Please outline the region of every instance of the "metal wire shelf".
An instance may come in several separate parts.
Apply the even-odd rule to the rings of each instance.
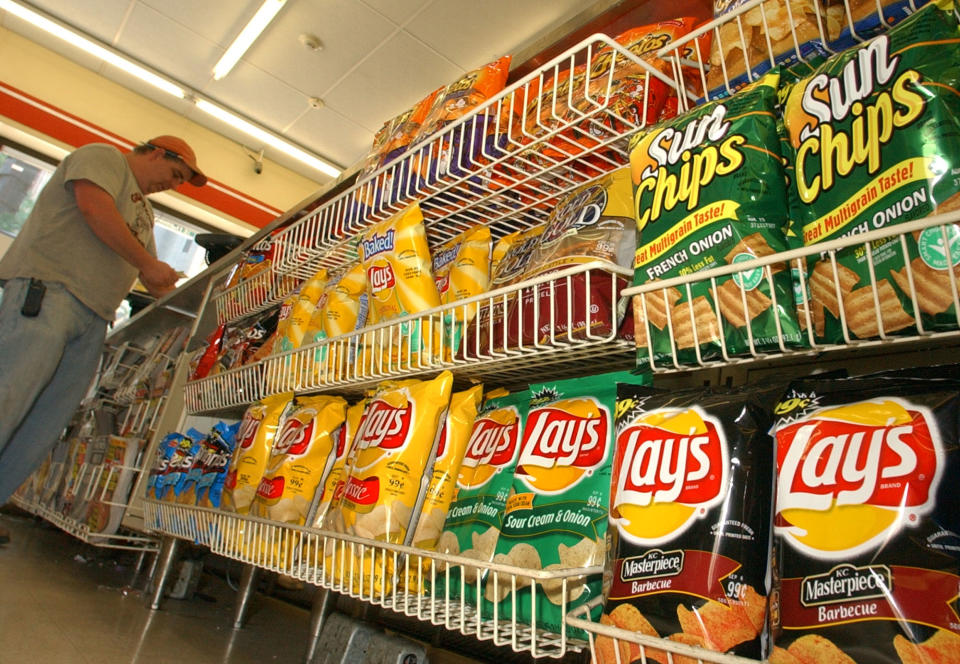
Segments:
[[[262,362],[187,383],[187,409],[194,413],[238,406],[270,394],[292,391],[300,393],[334,390],[343,394],[357,394],[387,378],[425,376],[449,369],[462,379],[493,381],[508,385],[528,382],[531,372],[547,369],[555,376],[584,374],[599,360],[612,370],[633,365],[632,341],[623,335],[622,315],[627,305],[618,292],[629,282],[631,271],[598,261],[568,268],[424,312],[376,325],[266,358]]]
[[[273,305],[321,267],[335,268],[355,259],[357,235],[376,222],[387,219],[418,201],[421,205],[431,246],[436,246],[474,225],[488,224],[495,239],[513,231],[530,228],[545,222],[552,202],[586,182],[627,163],[627,137],[659,112],[651,103],[651,85],[661,100],[674,85],[668,71],[642,60],[605,35],[596,34],[583,40],[463,117],[413,147],[394,162],[384,165],[305,217],[283,228],[272,239],[276,251],[271,269],[214,296],[220,323],[232,321]],[[611,103],[613,85],[627,67],[643,80],[643,99],[635,103],[640,117],[627,117]],[[609,54],[610,66],[600,74],[584,66],[598,54]]]
[[[600,566],[562,570],[531,570],[376,541],[193,506],[145,500],[145,524],[150,529],[208,547],[214,553],[307,582],[472,637],[540,657],[558,658],[569,652],[580,651],[587,643],[569,637],[564,626],[558,634],[538,627],[535,613],[531,624],[481,609],[482,570],[490,570],[495,592],[501,582],[513,591],[529,585],[531,602],[544,590],[544,582],[558,586],[561,612],[567,614],[567,585],[586,575],[600,575]],[[469,569],[476,578],[477,598],[475,604],[464,599],[465,573]],[[445,589],[435,596],[415,589],[435,588],[440,580]],[[513,594],[512,617],[517,615],[517,595]],[[459,596],[451,579],[460,579]]]

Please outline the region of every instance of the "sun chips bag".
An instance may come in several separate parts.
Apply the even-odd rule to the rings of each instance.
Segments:
[[[960,209],[960,180],[957,176],[960,146],[960,44],[960,33],[950,0],[928,4],[889,32],[828,60],[812,74],[787,89],[783,117],[793,175],[790,190],[792,216],[805,246],[849,236],[890,226]],[[960,225],[951,224],[908,233],[902,241],[896,236],[873,241],[868,251],[859,243],[837,252],[835,265],[829,255],[811,257],[807,278],[813,323],[819,339],[828,343],[843,342],[845,328],[854,338],[865,339],[885,334],[957,328],[955,299],[960,278]]]
[[[744,390],[714,392],[707,388],[658,393],[642,386],[618,385],[616,448],[610,504],[611,547],[607,556],[611,578],[601,622],[651,636],[658,636],[686,644],[758,659],[764,657],[763,642],[769,580],[770,526],[772,502],[773,441],[769,433],[773,420],[772,409],[782,390],[757,393]],[[622,641],[621,662],[637,658],[634,646]],[[647,650],[648,660],[667,662],[664,652]],[[597,650],[613,649],[612,640],[598,641]]]
[[[476,418],[457,481],[456,492],[436,546],[438,552],[471,558],[478,561],[479,567],[452,567],[449,571],[439,564],[433,595],[450,599],[464,597],[469,604],[479,608],[481,597],[478,586],[487,572],[481,564],[492,561],[501,526],[520,447],[524,421],[529,407],[529,391],[506,393],[500,389],[488,396]]]
[[[605,555],[610,479],[613,456],[617,381],[648,382],[648,378],[621,372],[530,385],[530,403],[511,491],[492,562],[530,570],[560,570],[603,565]],[[490,574],[484,583],[485,613],[493,614],[492,604],[497,604],[497,617],[507,619],[514,615],[528,625],[536,617],[537,626],[560,634],[565,613],[601,595],[601,574],[561,577],[539,581],[535,600],[528,579],[516,578],[516,598],[512,598],[514,585],[511,574]],[[586,639],[586,634],[576,630],[568,636]],[[594,618],[600,614],[597,605]]]
[[[810,378],[794,382],[777,407],[776,456],[775,559],[779,582],[779,604],[772,607],[775,647],[770,661],[837,662],[864,664],[939,664],[960,661],[960,625],[957,620],[957,595],[960,582],[960,505],[955,480],[960,474],[960,375],[954,366],[939,376],[927,371],[833,380]]]
[[[707,103],[685,114],[636,134],[630,141],[630,160],[635,196],[635,211],[638,230],[634,285],[639,285],[745,261],[787,250],[784,230],[787,226],[786,193],[774,107],[778,76],[773,72],[729,99]],[[797,320],[791,272],[781,263],[716,278],[716,287],[708,280],[695,281],[687,288],[656,289],[634,298],[635,337],[640,368],[665,361],[687,363],[720,357],[724,349],[730,355],[750,352],[752,344],[756,350],[779,350],[781,338],[787,346],[801,346],[802,338]]]

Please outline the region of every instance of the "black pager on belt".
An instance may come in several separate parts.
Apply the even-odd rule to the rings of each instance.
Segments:
[[[41,280],[31,278],[29,284],[21,311],[21,315],[27,317],[36,317],[39,313],[41,309],[43,299],[46,291],[46,287]]]

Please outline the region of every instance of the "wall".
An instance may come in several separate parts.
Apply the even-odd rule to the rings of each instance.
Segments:
[[[0,82],[136,144],[158,134],[176,134],[187,140],[197,152],[199,165],[211,179],[281,212],[295,205],[320,188],[319,184],[266,159],[262,175],[255,174],[250,159],[239,144],[201,126],[85,68],[0,26]],[[31,131],[30,123],[24,117],[6,117],[14,127]]]

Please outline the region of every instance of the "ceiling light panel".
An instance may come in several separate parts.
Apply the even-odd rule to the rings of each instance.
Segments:
[[[256,13],[233,41],[224,54],[214,67],[213,74],[215,80],[220,80],[229,73],[244,54],[270,23],[283,6],[287,0],[265,0]]]

